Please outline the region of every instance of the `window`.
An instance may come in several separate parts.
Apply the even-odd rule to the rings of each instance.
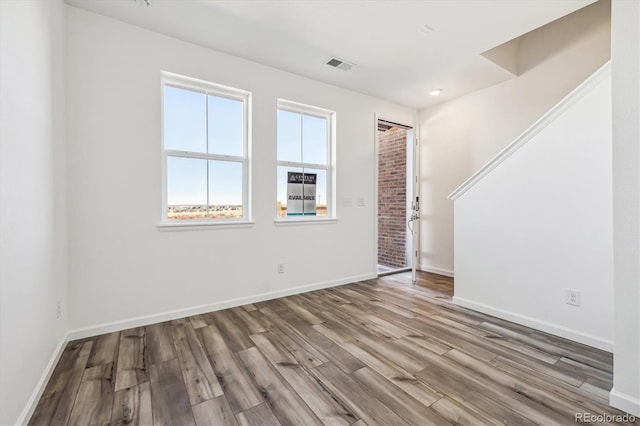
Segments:
[[[164,170],[163,223],[200,223],[205,222],[220,223],[249,220],[249,146],[248,115],[251,95],[247,92],[168,73],[162,73],[163,115],[163,154]]]
[[[278,100],[277,118],[277,218],[302,216],[321,217],[334,217],[333,206],[334,157],[333,150],[335,112],[282,100]]]

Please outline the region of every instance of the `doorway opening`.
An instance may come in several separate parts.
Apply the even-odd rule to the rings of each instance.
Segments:
[[[377,124],[377,209],[377,275],[382,275],[404,271],[411,269],[413,260],[413,239],[407,225],[412,213],[411,208],[411,203],[413,199],[414,154],[413,143],[413,127],[378,119]]]

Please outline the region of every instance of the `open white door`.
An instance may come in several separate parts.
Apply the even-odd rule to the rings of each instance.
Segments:
[[[420,191],[419,166],[420,153],[419,152],[419,130],[417,116],[414,119],[414,128],[408,133],[408,137],[412,138],[412,143],[408,146],[408,150],[411,150],[411,155],[412,161],[410,174],[412,181],[410,186],[411,196],[411,203],[409,209],[410,214],[407,224],[410,234],[411,244],[408,245],[411,247],[411,259],[412,283],[415,284],[417,279],[417,269],[419,261],[418,255],[419,251],[419,236],[420,232],[419,225],[420,225],[419,214],[420,209],[419,198]]]

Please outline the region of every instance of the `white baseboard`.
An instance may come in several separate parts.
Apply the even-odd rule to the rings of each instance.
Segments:
[[[92,326],[70,330],[67,335],[69,341],[98,335],[152,324],[215,311],[292,295],[300,293],[332,287],[376,278],[377,274],[366,274],[335,280],[301,286],[243,297],[192,307],[143,316]]]
[[[337,280],[322,282],[233,299],[220,302],[144,316],[93,326],[70,330],[62,336],[55,349],[25,407],[16,422],[17,425],[27,424],[33,414],[49,380],[68,342],[74,340],[151,324],[224,309],[268,300],[320,289],[328,288],[337,286],[376,278],[377,274],[365,274]]]
[[[68,341],[68,334],[64,334],[61,338],[54,350],[49,361],[46,366],[24,409],[16,421],[16,425],[26,425],[33,414],[49,380],[65,348]]]
[[[462,298],[454,296],[451,301],[457,305],[476,311],[490,315],[539,330],[548,333],[577,342],[609,352],[613,352],[613,341],[572,329],[531,317],[526,316]]]
[[[51,357],[27,404],[15,423],[19,425],[26,424],[33,414],[49,380],[61,356],[66,345],[69,341],[151,324],[243,305],[287,296],[376,278],[377,274],[365,274],[363,275],[258,294],[200,306],[170,311],[163,313],[144,316],[88,327],[72,330],[62,336],[53,352]],[[460,306],[508,320],[611,352],[613,348],[613,342],[609,341],[527,317],[453,296],[453,302]],[[613,388],[610,394],[610,404],[615,407],[634,415],[640,416],[640,399],[618,392]],[[425,267],[421,265],[418,269],[448,276],[453,276],[453,271],[442,270],[437,268]]]
[[[452,270],[443,269],[435,267],[420,264],[419,266],[418,264],[418,269],[422,271],[429,272],[449,277],[454,277],[454,271]]]
[[[610,391],[609,398],[609,404],[614,407],[640,418],[640,396],[633,396],[619,392],[615,388]]]

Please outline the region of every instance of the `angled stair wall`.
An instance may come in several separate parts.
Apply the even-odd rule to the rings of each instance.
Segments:
[[[455,290],[454,303],[609,351],[613,348],[613,274],[611,174],[611,70],[608,62],[451,194],[450,198],[454,200]],[[580,291],[580,306],[566,304],[568,289]]]

